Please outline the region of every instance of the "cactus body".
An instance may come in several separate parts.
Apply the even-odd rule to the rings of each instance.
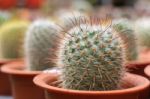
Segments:
[[[127,50],[126,49],[127,53],[126,51],[127,57],[125,58],[129,61],[132,61],[137,59],[138,55],[138,51],[136,42],[136,38],[135,31],[134,32],[133,28],[127,19],[123,19],[119,20],[116,20],[115,24],[114,22],[114,27],[116,31],[120,33],[121,36],[122,34],[122,40],[123,38],[126,44]]]
[[[14,59],[23,57],[23,55],[21,51],[23,50],[22,47],[23,40],[24,38],[24,34],[27,28],[29,23],[28,22],[20,21],[14,21],[10,22],[3,24],[1,28],[0,29],[0,56],[1,54],[0,58],[3,59]]]
[[[60,80],[62,80],[61,86],[64,88],[78,90],[113,90],[119,88],[119,84],[121,80],[122,75],[124,74],[125,53],[125,48],[122,40],[118,32],[115,31],[111,26],[110,20],[97,20],[89,18],[84,21],[80,20],[80,24],[75,24],[73,28],[68,28],[65,34],[65,38],[63,42],[60,46],[61,46],[60,52],[58,56],[58,64],[62,65],[62,74],[60,78]]]
[[[56,44],[56,39],[57,33],[56,34],[57,29],[56,28],[57,26],[53,24],[55,23],[50,22],[47,20],[38,20],[36,21],[32,24],[27,32],[25,42],[25,51],[26,61],[28,68],[28,70],[43,70],[54,66],[49,60],[48,62],[48,57],[49,59],[52,55],[53,57],[53,52],[49,50],[51,49],[49,48],[55,48]]]

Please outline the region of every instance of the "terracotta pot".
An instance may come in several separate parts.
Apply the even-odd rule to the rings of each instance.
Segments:
[[[9,79],[7,74],[3,73],[0,71],[0,95],[11,95],[11,89]],[[15,61],[16,60],[0,60],[0,69],[2,65]]]
[[[40,8],[45,0],[26,0],[26,6],[30,8]]]
[[[17,0],[0,0],[0,9],[9,9],[15,7],[17,4]]]
[[[44,73],[35,77],[34,80],[33,80],[36,85],[44,89],[47,95],[46,94],[46,99],[147,99],[148,97],[149,90],[150,84],[149,80],[144,77],[133,74],[131,74],[127,73],[125,77],[123,79],[124,84],[122,85],[123,87],[124,88],[120,90],[106,91],[85,91],[71,90],[60,88],[53,86],[50,85],[53,84],[54,81],[57,81],[58,75],[54,74],[48,74]]]
[[[15,99],[44,99],[44,91],[39,88],[40,87],[35,86],[35,85],[32,80],[33,80],[33,77],[41,73],[42,72],[36,71],[31,71],[25,70],[25,65],[23,61],[15,61],[17,62],[8,63],[10,64],[3,65],[1,69],[2,71],[3,72],[9,75],[12,89],[12,94],[14,98]]]
[[[144,71],[146,75],[149,79],[150,81],[150,65],[148,66],[144,69]]]
[[[139,53],[139,58],[135,61],[130,62],[127,66],[127,67],[129,70],[129,72],[136,74],[143,75],[141,76],[146,76],[144,72],[144,68],[148,65],[150,64],[150,50],[146,50],[148,51],[143,51]]]

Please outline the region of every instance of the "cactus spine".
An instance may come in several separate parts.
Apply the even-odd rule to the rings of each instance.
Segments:
[[[56,47],[57,27],[53,22],[49,22],[48,20],[38,20],[36,21],[32,24],[31,25],[27,32],[25,42],[25,54],[27,66],[28,66],[28,70],[42,70],[53,67],[54,65],[49,61],[47,60],[51,57],[53,57],[53,52],[50,51],[50,48],[54,48],[53,49]]]
[[[60,85],[64,88],[78,90],[114,90],[118,88],[119,88],[119,84],[124,73],[125,56],[126,54],[124,53],[126,48],[125,49],[124,43],[118,32],[111,26],[111,20],[109,19],[101,19],[101,20],[94,18],[87,18],[83,19],[77,20],[80,21],[75,23],[80,23],[71,27],[67,27],[65,30],[65,35],[64,40],[60,46],[60,51],[58,55],[58,60],[56,64],[58,65],[62,65],[62,74],[59,79],[63,81]]]
[[[137,59],[138,55],[138,51],[136,42],[135,38],[136,40],[136,36],[132,26],[131,25],[127,19],[122,19],[120,20],[116,20],[115,24],[114,22],[114,27],[116,31],[120,33],[121,36],[122,34],[122,39],[124,39],[127,49],[126,51],[128,52],[126,52],[127,56],[126,58],[128,61],[132,61]]]
[[[0,29],[0,56],[1,54],[0,58],[3,59],[14,59],[23,57],[23,55],[21,51],[23,50],[22,47],[23,40],[24,38],[24,34],[27,28],[29,23],[28,22],[20,21],[13,21],[3,24],[1,28]]]

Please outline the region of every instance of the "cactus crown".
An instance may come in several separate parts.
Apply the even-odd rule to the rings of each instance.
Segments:
[[[113,90],[118,88],[119,87],[119,83],[121,80],[122,75],[124,74],[125,54],[125,48],[124,43],[118,32],[113,28],[111,23],[111,19],[107,18],[105,19],[91,18],[87,18],[81,17],[78,19],[74,19],[78,21],[74,21],[73,24],[75,24],[70,26],[72,27],[66,27],[63,32],[64,32],[64,38],[63,40],[61,45],[60,43],[60,51],[58,55],[58,60],[56,64],[62,66],[62,74],[59,79],[63,81],[60,85],[64,88],[78,90]]]
[[[114,27],[116,31],[120,33],[120,36],[121,34],[123,38],[122,38],[124,41],[126,45],[127,49],[126,52],[127,50],[126,55],[127,53],[126,57],[127,55],[126,59],[129,61],[132,61],[137,59],[138,55],[138,51],[136,41],[136,36],[132,26],[131,25],[127,19],[120,19],[122,20],[118,20],[114,23]]]
[[[21,51],[23,50],[22,47],[22,42],[24,37],[24,33],[26,30],[28,26],[28,22],[20,21],[14,21],[10,22],[3,24],[1,28],[0,29],[0,58],[5,59],[14,59],[23,57],[23,55]]]
[[[55,49],[57,44],[56,43],[57,31],[57,27],[53,22],[49,22],[49,20],[38,20],[31,24],[31,25],[27,32],[25,42],[25,52],[26,62],[29,70],[42,70],[53,67],[54,65],[50,62],[52,61],[48,61],[48,58],[54,57],[52,50],[49,49]]]

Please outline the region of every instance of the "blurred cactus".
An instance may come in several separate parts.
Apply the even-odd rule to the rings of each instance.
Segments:
[[[0,26],[4,23],[11,18],[10,13],[4,12],[0,12]]]
[[[120,36],[121,34],[123,38],[126,43],[125,43],[127,48],[126,52],[127,56],[127,60],[130,61],[136,60],[138,55],[138,52],[136,40],[135,30],[134,32],[132,25],[131,27],[132,24],[126,19],[122,19],[120,20],[116,20],[115,24],[114,22],[114,27],[117,32],[121,33]]]
[[[0,56],[1,54],[0,58],[5,59],[12,59],[21,58],[23,56],[21,51],[23,50],[22,47],[22,43],[24,42],[22,42],[24,38],[24,32],[25,32],[27,28],[29,23],[28,22],[20,21],[10,21],[12,22],[8,22],[2,25],[0,29]]]
[[[59,53],[56,53],[58,57],[58,61],[55,61],[58,66],[62,66],[62,73],[59,79],[63,81],[60,85],[64,88],[78,90],[114,90],[118,88],[122,77],[124,74],[125,70],[124,68],[126,56],[124,42],[122,38],[118,32],[111,25],[111,19],[107,18],[105,19],[89,18],[85,18],[84,16],[84,21],[81,17],[76,23],[78,23],[69,27],[65,27],[64,32],[64,39],[60,45]]]
[[[135,29],[137,36],[139,45],[143,47],[150,48],[150,38],[149,40],[150,36],[150,18],[140,18],[142,19],[138,19],[135,23]]]
[[[53,49],[57,46],[56,45],[57,40],[56,42],[57,32],[57,26],[52,22],[47,21],[49,20],[38,20],[36,21],[32,24],[31,25],[27,32],[25,42],[25,50],[26,62],[29,70],[42,70],[53,67],[54,65],[49,61],[47,60],[52,57],[54,58],[54,56],[52,50],[50,52],[50,48]]]
[[[93,9],[91,4],[85,0],[73,0],[71,6],[71,8],[75,10],[80,12],[91,13]]]
[[[84,13],[82,13],[77,11],[73,11],[63,10],[59,10],[59,12],[58,10],[56,14],[55,12],[55,16],[59,17],[58,18],[59,24],[63,25],[61,26],[69,27],[75,24],[78,24],[75,22],[79,22],[79,18],[80,19],[84,16],[85,18],[86,14]]]

